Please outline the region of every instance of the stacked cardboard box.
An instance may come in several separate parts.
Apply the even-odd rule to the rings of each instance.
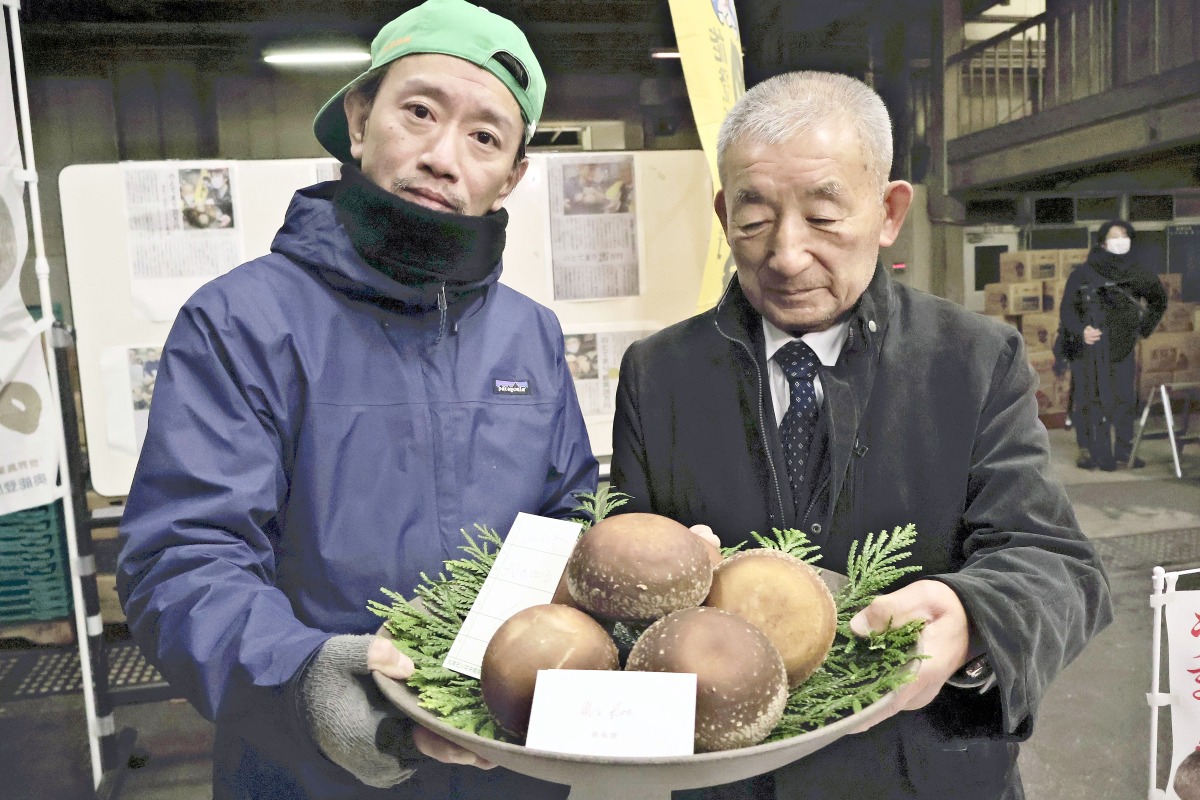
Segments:
[[[1138,394],[1143,401],[1157,385],[1200,382],[1200,303],[1182,301],[1182,274],[1175,273],[1158,276],[1168,295],[1168,304],[1162,319],[1151,336],[1138,342]]]
[[[1006,320],[1017,327],[1025,339],[1029,360],[1039,379],[1038,399],[1040,414],[1060,414],[1066,411],[1070,377],[1054,375],[1052,348],[1058,326],[1058,313],[1067,277],[1075,266],[1086,259],[1087,250],[1083,249],[1017,251],[1000,254],[1000,282],[985,286],[985,314]]]

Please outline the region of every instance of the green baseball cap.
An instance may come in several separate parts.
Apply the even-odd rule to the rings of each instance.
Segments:
[[[381,29],[371,45],[372,62],[368,72],[410,54],[442,54],[464,59],[492,73],[509,89],[520,106],[525,123],[525,142],[530,141],[542,111],[546,88],[543,72],[525,36],[513,22],[463,0],[427,0],[420,5],[404,13]],[[320,110],[314,120],[314,133],[322,146],[342,162],[352,162],[349,133],[343,103],[346,94],[361,75],[331,98]]]

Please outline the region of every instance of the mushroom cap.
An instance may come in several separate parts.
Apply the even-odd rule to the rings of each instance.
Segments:
[[[1183,759],[1176,769],[1173,786],[1173,790],[1180,800],[1200,800],[1200,747],[1199,747]]]
[[[600,618],[617,621],[634,622],[656,620],[673,611],[698,605],[708,593],[712,577],[711,547],[681,523],[660,515],[643,513],[629,513],[604,518],[586,531],[578,541],[566,567],[568,589],[579,607]]]
[[[695,673],[697,677],[695,744],[697,752],[723,750],[749,746],[762,741],[779,722],[788,698],[786,674],[782,658],[766,635],[741,617],[717,608],[695,607],[674,612],[652,624],[637,642],[627,659],[626,670]]]
[[[714,572],[712,586],[704,604],[737,614],[752,623],[767,635],[783,657],[791,688],[802,684],[824,661],[833,643],[837,624],[836,604],[827,586],[815,569],[800,559],[777,550],[764,548],[740,552],[726,559]]]
[[[527,733],[538,671],[542,669],[614,670],[619,668],[617,647],[610,636],[596,621],[580,610],[565,605],[543,604],[527,608],[513,615],[495,631],[484,653],[481,668],[481,684],[483,699],[492,717],[503,730],[519,739]]]

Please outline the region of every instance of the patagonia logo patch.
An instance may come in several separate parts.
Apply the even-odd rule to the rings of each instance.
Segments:
[[[514,380],[494,379],[494,394],[507,395],[531,395],[531,390],[530,382],[526,380]]]

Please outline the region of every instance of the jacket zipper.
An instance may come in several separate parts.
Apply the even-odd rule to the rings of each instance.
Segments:
[[[715,326],[722,337],[741,346],[747,353],[755,368],[758,388],[758,411],[760,426],[760,433],[765,452],[768,456],[767,461],[776,491],[776,497],[779,510],[780,527],[786,525],[786,517],[784,510],[780,485],[774,463],[770,456],[770,446],[766,433],[765,418],[763,408],[763,381],[762,372],[751,348],[745,342],[730,336],[723,331],[718,322],[714,321]]]
[[[437,297],[437,303],[439,311],[439,329],[435,344],[438,344],[445,336],[447,325],[447,310],[448,306],[445,289],[445,283],[442,283]]]

